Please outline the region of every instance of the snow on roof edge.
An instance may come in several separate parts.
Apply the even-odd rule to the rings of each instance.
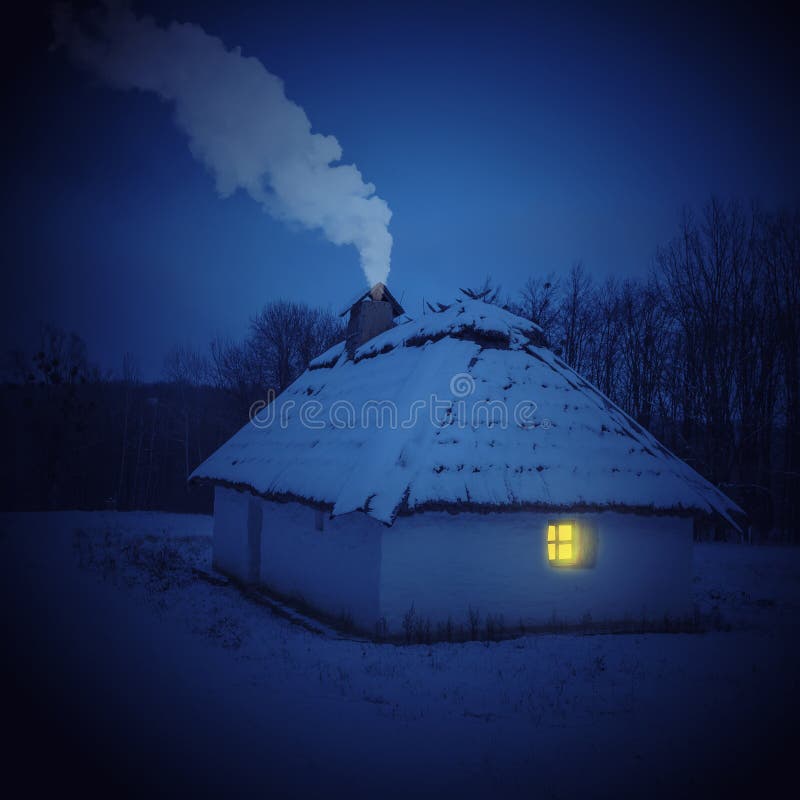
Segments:
[[[644,516],[655,516],[698,517],[713,518],[716,514],[721,516],[739,531],[741,527],[727,514],[717,509],[710,508],[686,507],[679,504],[667,507],[651,505],[642,506],[619,503],[596,504],[590,503],[560,504],[540,502],[495,504],[463,502],[450,503],[444,502],[428,502],[410,509],[399,507],[389,520],[377,516],[362,508],[337,514],[332,513],[334,504],[288,492],[259,492],[247,483],[230,482],[224,479],[205,476],[198,476],[193,473],[189,479],[189,483],[195,485],[209,484],[231,489],[273,502],[295,502],[312,508],[329,512],[331,518],[346,516],[353,513],[362,513],[391,528],[397,518],[407,517],[428,512],[469,513],[487,514],[492,513],[520,513],[529,512],[558,514],[611,512]]]

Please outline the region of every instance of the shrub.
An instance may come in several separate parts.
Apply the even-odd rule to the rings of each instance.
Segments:
[[[411,643],[413,639],[415,628],[416,614],[413,601],[411,606],[403,616],[402,625],[407,643]]]
[[[336,619],[336,623],[341,630],[348,633],[353,631],[355,626],[354,625],[352,614],[349,610],[341,610]]]
[[[478,609],[470,606],[468,608],[468,624],[471,640],[477,640],[480,629],[480,614]]]
[[[428,644],[431,642],[431,622],[429,617],[422,618],[417,615],[415,627],[416,642]]]
[[[486,634],[488,639],[493,640],[498,640],[503,637],[505,628],[504,623],[504,618],[502,614],[495,615],[487,614],[486,621]]]

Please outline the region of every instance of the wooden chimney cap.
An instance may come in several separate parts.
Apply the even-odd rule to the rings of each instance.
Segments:
[[[368,297],[374,301],[380,301],[389,302],[392,307],[392,314],[393,318],[405,313],[401,305],[382,282],[378,282],[371,288],[361,294],[340,313],[340,316],[344,316],[351,311],[352,308],[363,301]]]

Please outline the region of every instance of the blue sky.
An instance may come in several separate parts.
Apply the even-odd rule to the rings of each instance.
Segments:
[[[285,82],[287,96],[303,107],[316,131],[337,136],[347,164],[353,161],[391,207],[394,244],[389,285],[411,313],[419,313],[423,298],[448,299],[462,285],[479,283],[488,272],[511,293],[531,274],[562,270],[580,258],[597,279],[645,275],[657,247],[673,236],[682,205],[700,206],[713,194],[758,200],[766,208],[798,203],[797,90],[788,77],[800,66],[788,43],[790,28],[768,10],[756,17],[710,8],[699,15],[690,5],[659,14],[633,6],[457,4],[426,6],[250,3],[223,8],[211,3],[135,3],[135,10],[194,23],[257,59]],[[204,347],[214,334],[242,336],[251,315],[265,302],[282,297],[339,308],[364,282],[354,247],[331,245],[320,232],[289,227],[271,218],[243,192],[221,200],[205,167],[194,160],[168,106],[147,93],[109,89],[58,52],[49,52],[46,20],[32,16],[11,88],[14,117],[3,220],[11,287],[2,297],[3,348],[33,348],[40,320],[75,330],[87,340],[91,356],[105,367],[118,369],[124,350],[135,352],[149,378],[158,375],[165,352],[176,343]]]

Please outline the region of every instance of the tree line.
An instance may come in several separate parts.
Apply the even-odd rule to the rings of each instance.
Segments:
[[[329,311],[283,300],[268,303],[250,322],[248,335],[241,342],[215,338],[205,353],[184,345],[174,347],[165,358],[162,380],[145,383],[134,354],[125,353],[118,374],[104,373],[90,362],[85,343],[77,336],[47,325],[42,328],[38,350],[32,357],[13,353],[13,378],[0,389],[4,448],[0,478],[2,508],[9,509],[91,508],[150,509],[210,513],[213,499],[209,487],[188,487],[187,480],[193,469],[246,422],[252,402],[267,398],[269,389],[279,393],[306,369],[311,359],[344,337],[343,321]]]
[[[798,541],[800,534],[800,212],[767,213],[714,199],[699,213],[684,211],[676,236],[657,251],[650,274],[641,279],[595,281],[580,261],[562,273],[533,274],[521,289],[503,297],[489,277],[475,292],[539,324],[556,352],[667,446],[746,509],[756,536]],[[34,358],[16,357],[16,378],[2,388],[7,449],[2,478],[4,508],[99,507],[210,511],[212,498],[207,488],[186,488],[186,478],[194,467],[246,421],[249,406],[272,390],[282,392],[307,366],[311,359],[344,337],[343,321],[329,311],[287,301],[270,302],[251,319],[248,334],[241,342],[216,337],[204,353],[182,345],[173,349],[165,359],[163,381],[143,382],[134,357],[126,353],[117,376],[103,374],[90,364],[84,343],[76,335],[45,327]]]
[[[563,275],[532,276],[518,295],[507,300],[511,309],[539,324],[561,357],[706,478],[726,492],[746,510],[756,535],[800,540],[800,212],[770,214],[713,198],[699,214],[685,210],[676,237],[657,251],[652,270],[646,279],[595,283],[580,262]]]

